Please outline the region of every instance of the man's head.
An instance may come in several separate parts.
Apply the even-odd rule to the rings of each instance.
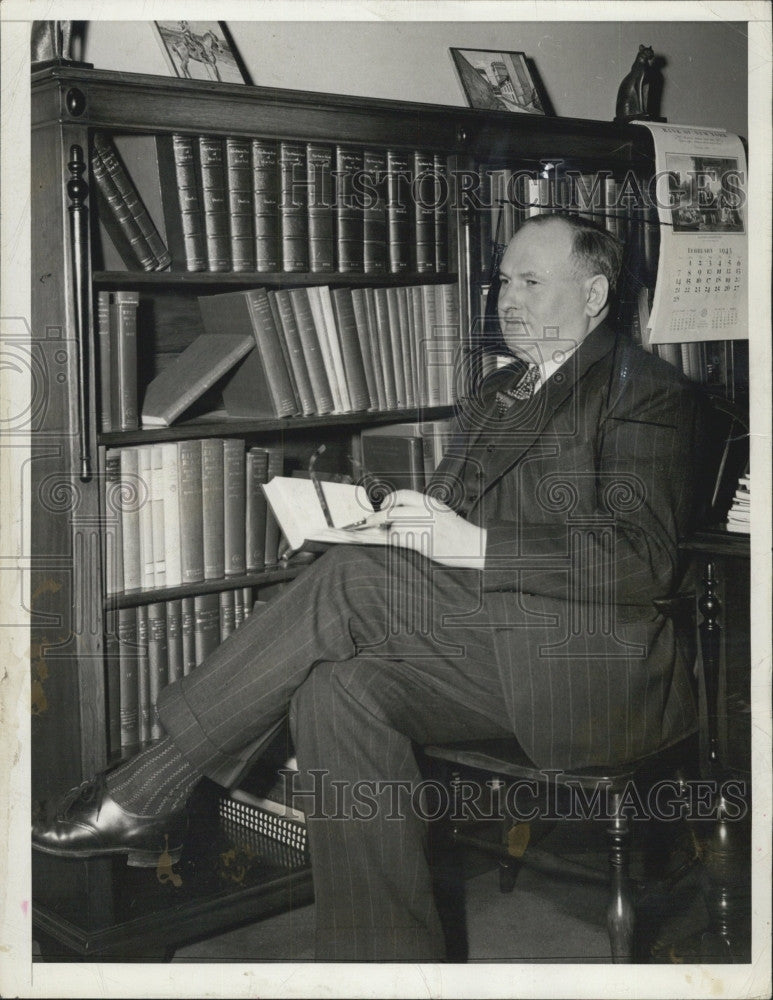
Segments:
[[[514,353],[526,353],[529,346],[543,345],[547,348],[560,341],[562,348],[578,344],[607,316],[622,262],[622,245],[608,233],[575,216],[541,215],[532,218],[522,225],[511,241],[500,264],[500,282],[498,312],[503,340]]]

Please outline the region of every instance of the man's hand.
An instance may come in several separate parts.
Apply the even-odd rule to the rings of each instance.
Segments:
[[[366,517],[361,525],[353,529],[325,529],[324,533],[314,535],[320,540],[367,544],[390,544],[412,549],[440,564],[463,568],[483,568],[485,559],[486,530],[468,522],[443,503],[422,493],[411,490],[400,490],[386,496],[381,510]]]

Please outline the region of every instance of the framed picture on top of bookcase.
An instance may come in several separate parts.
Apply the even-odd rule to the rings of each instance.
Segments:
[[[521,113],[542,115],[546,113],[545,104],[525,57],[522,52],[503,52],[450,48],[451,53],[467,99],[471,107],[483,110],[499,110]]]
[[[182,20],[178,21],[153,21],[153,26],[169,68],[175,76],[189,79],[208,80],[230,83],[250,83],[225,23],[216,21],[194,22]]]

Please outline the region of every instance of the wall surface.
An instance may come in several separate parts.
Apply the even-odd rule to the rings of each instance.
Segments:
[[[733,22],[365,22],[341,21],[313,22],[229,21],[230,31],[255,85],[465,106],[466,102],[448,50],[450,46],[524,52],[534,62],[556,115],[609,120],[614,117],[618,84],[630,68],[640,43],[651,45],[663,62],[663,90],[661,112],[671,123],[718,126],[747,135],[747,38],[745,24]],[[98,68],[164,74],[169,72],[150,22],[90,21],[87,30],[83,57]]]

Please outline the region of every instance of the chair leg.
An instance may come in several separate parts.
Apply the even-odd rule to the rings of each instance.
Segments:
[[[613,814],[607,832],[610,875],[610,900],[607,910],[607,924],[613,962],[618,963],[631,963],[633,959],[633,943],[635,915],[628,872],[629,872],[631,831],[628,819],[620,814],[621,793],[613,793]]]

